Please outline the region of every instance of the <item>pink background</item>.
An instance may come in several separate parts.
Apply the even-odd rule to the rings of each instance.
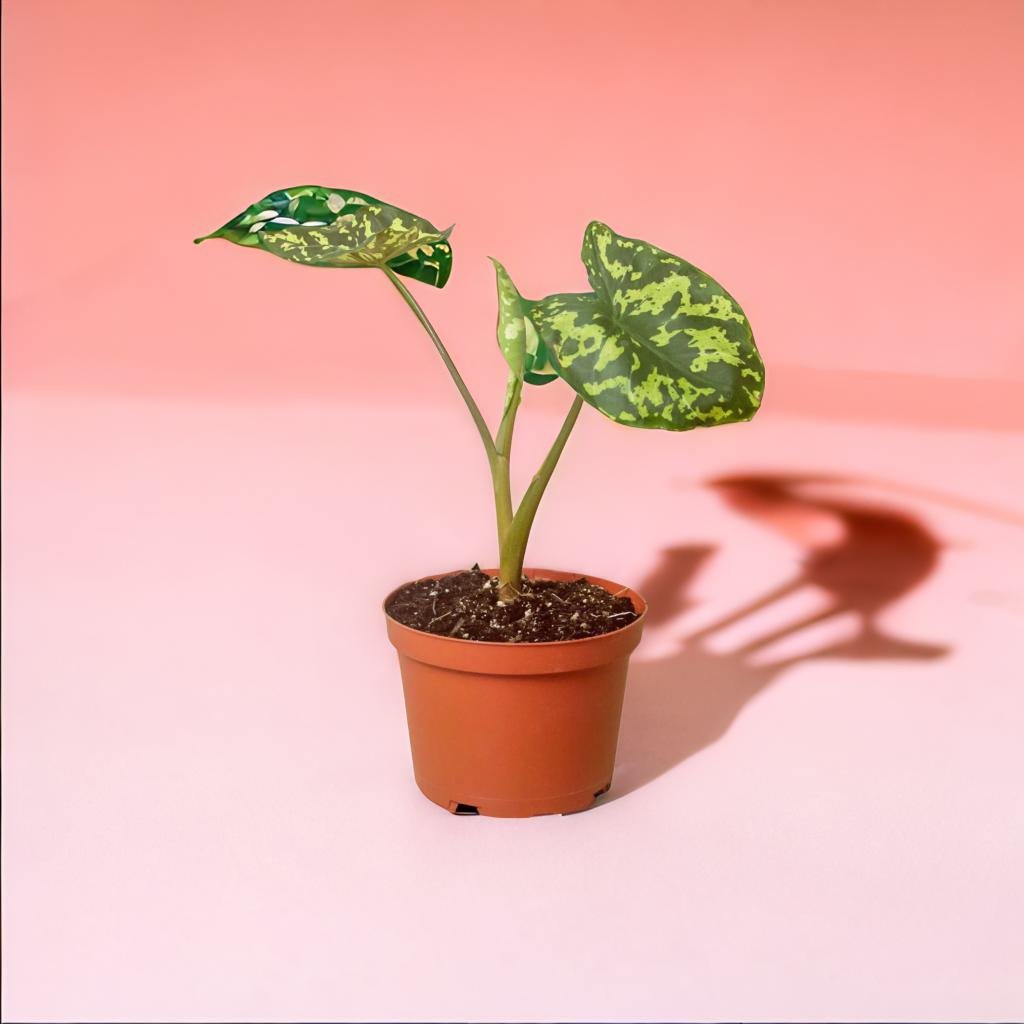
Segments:
[[[14,1019],[1012,1019],[1024,1016],[1022,901],[1022,413],[1020,131],[1024,10],[1018,3],[316,3],[10,0],[4,7],[5,353],[4,1018]],[[273,188],[313,182],[366,190],[446,225],[455,221],[455,273],[444,292],[416,288],[492,418],[504,390],[488,254],[500,257],[529,296],[582,287],[580,232],[592,216],[694,259],[741,298],[770,369],[766,405],[754,424],[679,435],[627,431],[586,410],[538,521],[530,562],[617,578],[648,593],[653,619],[631,675],[613,794],[587,815],[516,822],[450,818],[413,788],[397,672],[376,603],[398,581],[493,557],[486,473],[474,434],[424,336],[378,275],[314,273],[220,243],[190,243]],[[568,400],[558,383],[532,392],[521,420],[520,481],[532,472]],[[795,590],[724,629],[709,629],[791,579]]]

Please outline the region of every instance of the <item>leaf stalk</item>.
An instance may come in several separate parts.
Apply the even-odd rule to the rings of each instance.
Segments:
[[[421,324],[433,343],[466,405],[479,433],[491,469],[499,547],[499,599],[509,602],[514,601],[519,594],[526,548],[540,502],[583,405],[583,398],[576,396],[550,449],[527,489],[517,509],[512,504],[510,462],[515,423],[522,396],[523,376],[510,372],[504,409],[497,433],[493,438],[477,404],[437,332],[416,299],[391,268],[384,264],[382,269]]]

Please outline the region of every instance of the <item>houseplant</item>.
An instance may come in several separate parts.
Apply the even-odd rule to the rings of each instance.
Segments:
[[[582,254],[592,291],[525,299],[501,264],[495,261],[498,301],[497,341],[509,369],[502,417],[493,434],[437,332],[402,277],[442,288],[452,269],[450,231],[366,194],[344,189],[306,186],[275,191],[200,241],[218,237],[307,266],[376,269],[385,274],[429,335],[473,419],[490,466],[498,535],[498,569],[441,574],[400,587],[384,601],[389,636],[400,654],[416,780],[427,797],[453,811],[514,816],[582,810],[610,785],[628,658],[640,638],[645,607],[641,596],[608,581],[543,570],[523,570],[526,547],[541,498],[584,403],[625,426],[679,431],[751,419],[760,404],[765,372],[743,311],[720,285],[688,262],[645,242],[618,235],[604,223],[591,222],[584,235]],[[511,444],[525,384],[542,385],[561,378],[576,392],[563,426],[517,506],[509,483]]]

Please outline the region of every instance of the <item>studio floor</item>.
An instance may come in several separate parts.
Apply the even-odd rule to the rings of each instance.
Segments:
[[[515,821],[451,816],[422,797],[413,785],[396,658],[385,637],[380,599],[403,579],[494,559],[485,465],[459,409],[408,406],[399,411],[344,402],[212,402],[17,393],[6,404],[3,1018],[13,1020],[742,1020],[1015,1019],[1024,1008],[1021,867],[1024,860],[1023,513],[1019,488],[1020,433],[784,418],[682,436],[623,430],[587,410],[538,518],[529,563],[596,574],[633,585],[650,599],[650,620],[630,674],[613,790],[590,812]],[[527,466],[558,425],[545,411],[522,444]]]

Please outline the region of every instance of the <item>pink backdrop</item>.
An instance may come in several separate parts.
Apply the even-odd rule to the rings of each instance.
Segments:
[[[1021,791],[1022,413],[1022,5],[1014,2],[244,2],[240,0],[10,0],[4,6],[5,475],[4,1019],[262,1019],[1018,1019],[1024,1014]],[[306,182],[364,189],[454,229],[454,277],[443,292],[414,285],[491,416],[504,390],[489,255],[500,257],[529,296],[583,286],[578,242],[591,217],[680,253],[718,277],[745,305],[770,372],[765,408],[752,425],[681,435],[628,431],[585,411],[539,519],[529,561],[621,579],[646,591],[653,619],[632,673],[612,799],[585,815],[520,822],[450,819],[412,786],[396,670],[376,601],[403,578],[493,557],[485,471],[475,438],[425,337],[378,275],[315,273],[221,243],[190,243],[272,189]],[[558,384],[531,392],[522,421],[521,482],[555,430],[568,393]],[[791,578],[800,590],[726,630],[710,628]]]
[[[584,282],[577,256],[583,227],[592,217],[680,252],[722,279],[746,306],[773,369],[772,405],[781,410],[820,411],[822,388],[850,414],[906,417],[910,409],[953,424],[982,404],[1002,424],[1024,369],[1019,323],[1022,205],[1014,201],[1024,149],[1019,119],[1022,9],[1018,3],[515,3],[303,3],[283,11],[277,2],[15,0],[5,6],[8,387],[152,394],[359,394],[378,387],[373,352],[388,351],[388,391],[448,401],[447,383],[383,281],[350,274],[329,279],[216,246],[193,252],[190,242],[276,187],[312,182],[367,190],[455,229],[456,271],[445,293],[426,297],[472,380],[500,402],[500,364],[493,341],[492,275],[486,254],[501,257],[529,295],[573,289]]]

